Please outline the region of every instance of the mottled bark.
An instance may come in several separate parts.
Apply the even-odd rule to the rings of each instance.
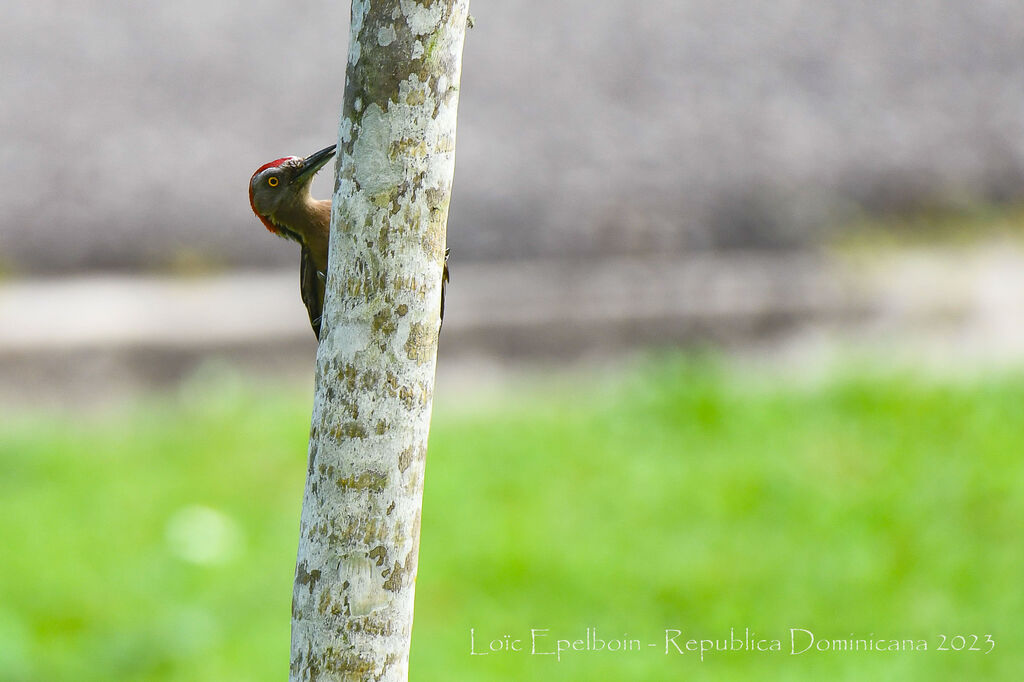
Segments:
[[[407,680],[424,468],[433,390],[446,224],[454,166],[456,118],[463,41],[467,23],[468,0],[353,0],[346,86],[340,130],[324,323],[317,359],[317,381],[292,609],[291,680]]]

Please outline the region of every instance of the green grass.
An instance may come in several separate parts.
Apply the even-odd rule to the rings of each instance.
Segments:
[[[952,381],[907,374],[841,372],[813,385],[766,374],[745,375],[708,363],[662,358],[623,378],[524,388],[487,400],[441,396],[435,412],[428,463],[411,676],[413,680],[1012,680],[1024,666],[1024,551],[1024,374]],[[101,417],[5,416],[0,438],[0,680],[247,680],[282,680],[287,675],[289,605],[311,399],[299,392],[231,382],[194,382],[173,399],[154,399]],[[538,647],[550,651],[556,639],[581,639],[589,626],[605,639],[641,639],[642,652],[578,652],[556,657],[513,653],[470,656],[470,628],[480,651],[505,634],[530,646],[530,628],[550,630]],[[789,628],[805,628],[821,638],[924,638],[929,651],[789,654]],[[677,641],[728,638],[730,628],[782,641],[783,652],[665,653],[665,628],[683,630]],[[997,644],[993,653],[935,651],[940,635],[992,634]]]

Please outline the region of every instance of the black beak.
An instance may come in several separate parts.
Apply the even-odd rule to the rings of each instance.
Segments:
[[[304,159],[298,173],[295,177],[294,181],[302,181],[310,179],[335,155],[336,145],[332,145],[310,155]]]

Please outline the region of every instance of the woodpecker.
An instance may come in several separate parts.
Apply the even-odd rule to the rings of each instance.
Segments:
[[[331,200],[315,200],[309,191],[312,178],[335,155],[336,145],[332,145],[303,158],[290,156],[277,159],[259,167],[250,179],[249,196],[252,210],[270,232],[300,244],[300,290],[301,298],[306,307],[315,336],[319,340],[320,334],[328,259]],[[443,322],[445,289],[449,278],[447,262],[449,253],[446,249],[441,288],[440,318]]]

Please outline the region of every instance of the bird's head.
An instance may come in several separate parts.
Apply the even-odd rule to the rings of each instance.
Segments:
[[[336,145],[331,145],[304,158],[296,157],[284,157],[262,165],[251,177],[249,185],[249,196],[252,209],[255,214],[272,233],[288,237],[283,218],[292,209],[309,198],[309,187],[313,177],[335,154]]]

